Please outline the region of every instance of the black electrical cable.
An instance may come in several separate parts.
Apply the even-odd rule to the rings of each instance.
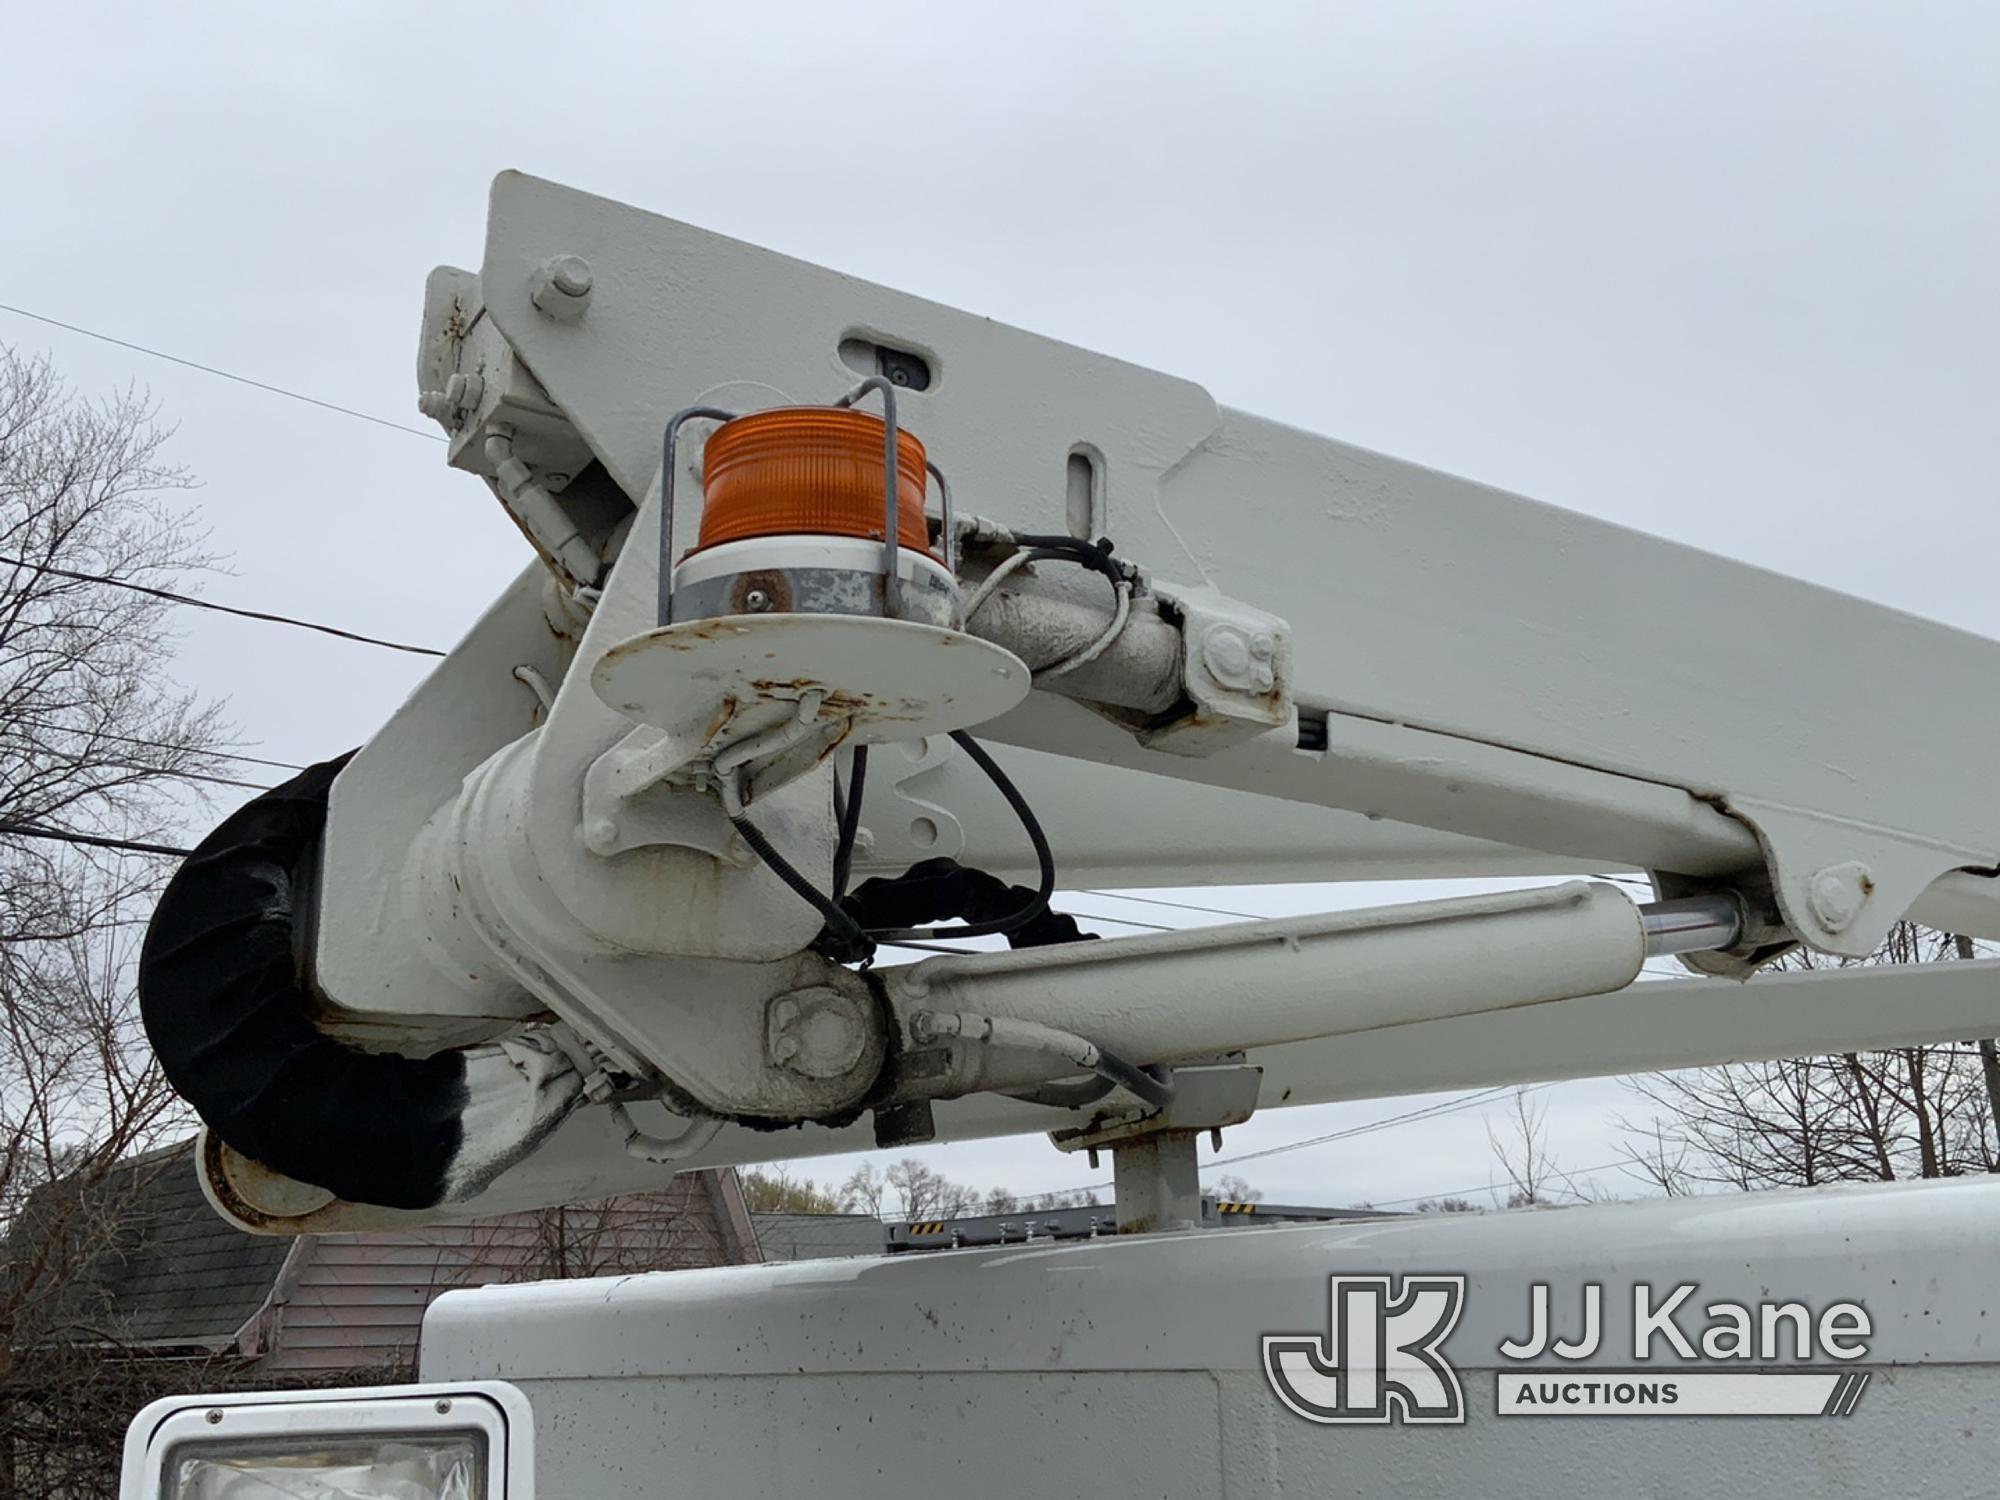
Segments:
[[[1081,1109],[1098,1102],[1118,1086],[1114,1079],[1098,1074],[1083,1082],[1071,1084],[1051,1083],[1025,1089],[1005,1091],[1007,1097],[1042,1106],[1054,1108]]]
[[[837,794],[838,836],[833,862],[833,896],[836,901],[846,894],[860,825],[860,816],[865,787],[868,746],[856,745],[852,753],[850,774],[843,801]],[[835,791],[839,795],[841,788],[836,778]]]
[[[858,961],[872,955],[874,944],[852,917],[835,901],[819,890],[778,852],[761,831],[742,814],[730,816],[730,822],[767,867],[787,886],[821,913],[844,955]]]
[[[1132,583],[1138,580],[1137,569],[1113,557],[1113,544],[1109,538],[1101,538],[1094,543],[1066,536],[1046,534],[1014,534],[1014,542],[1029,550],[1030,560],[1059,560],[1072,562],[1100,572],[1115,584],[1122,582]]]
[[[969,868],[946,856],[921,861],[896,876],[868,878],[841,901],[841,905],[865,931],[920,927],[947,921],[976,923],[1014,918],[1037,897],[1027,886],[1013,885],[985,871]],[[1009,946],[1019,949],[1090,940],[1097,935],[1084,932],[1073,915],[1049,910],[1004,933]],[[905,945],[936,946],[942,951],[965,952],[964,948],[905,940]],[[965,929],[956,927],[949,930],[953,935]]]
[[[955,730],[949,736],[986,775],[1016,813],[1036,852],[1040,875],[1038,890],[1017,911],[1000,918],[955,926],[870,930],[867,935],[876,942],[921,941],[1010,933],[1033,922],[1049,911],[1048,903],[1055,889],[1056,873],[1053,852],[1038,821],[1022,794],[990,754],[965,730]]]
[[[1176,1091],[1169,1070],[1141,1068],[1121,1057],[1099,1048],[1099,1061],[1094,1071],[1102,1078],[1109,1079],[1155,1109],[1163,1109],[1173,1100]]]

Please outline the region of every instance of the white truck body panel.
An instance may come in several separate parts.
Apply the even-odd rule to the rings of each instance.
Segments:
[[[1764,1497],[1989,1494],[2000,1447],[1989,1420],[2000,1386],[1991,1318],[2000,1183],[1965,1181],[1695,1199],[1034,1245],[451,1292],[427,1318],[422,1369],[428,1381],[503,1375],[528,1394],[536,1413],[543,1488],[594,1500],[687,1493],[757,1500],[899,1494],[1157,1496],[1479,1495],[1490,1499],[1751,1493]],[[1495,1413],[1501,1344],[1528,1331],[1531,1284],[1550,1284],[1555,1332],[1576,1332],[1583,1282],[1603,1285],[1603,1347],[1573,1364],[1545,1355],[1522,1366],[1573,1380],[1628,1369],[1654,1380],[1700,1371],[1794,1368],[1789,1359],[1679,1362],[1660,1338],[1650,1362],[1631,1359],[1632,1286],[1698,1283],[1678,1322],[1697,1337],[1709,1303],[1863,1303],[1873,1326],[1862,1358],[1844,1364],[1817,1350],[1803,1369],[1873,1377],[1847,1417],[1580,1415],[1560,1421]],[[1327,1332],[1330,1275],[1464,1274],[1465,1310],[1442,1346],[1464,1387],[1464,1425],[1314,1425],[1281,1406],[1261,1366],[1263,1334]]]

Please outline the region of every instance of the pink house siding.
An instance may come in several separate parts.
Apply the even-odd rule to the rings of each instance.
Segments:
[[[572,1209],[510,1215],[467,1224],[361,1235],[312,1237],[299,1241],[278,1280],[260,1332],[261,1370],[309,1377],[353,1370],[386,1370],[414,1364],[424,1310],[438,1294],[459,1287],[569,1275],[613,1274],[754,1261],[759,1257],[734,1173],[685,1173],[663,1191]]]

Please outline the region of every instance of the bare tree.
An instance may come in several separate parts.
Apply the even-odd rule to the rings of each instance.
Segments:
[[[974,1211],[979,1205],[982,1195],[978,1190],[949,1179],[915,1158],[904,1158],[887,1168],[885,1179],[898,1196],[904,1217],[911,1219],[934,1219],[955,1217]]]
[[[843,1211],[869,1214],[879,1219],[884,1217],[884,1206],[890,1187],[872,1163],[863,1162],[841,1185],[838,1191],[838,1204]]]
[[[477,1255],[515,1281],[584,1278],[676,1269],[717,1262],[723,1247],[705,1217],[693,1211],[693,1196],[708,1191],[705,1173],[683,1173],[661,1190],[578,1205],[565,1205],[508,1216],[487,1223],[484,1246],[475,1246]]]
[[[1624,1146],[1629,1172],[1667,1196],[1682,1196],[1691,1191],[1688,1161],[1691,1149],[1685,1140],[1657,1116],[1643,1126],[1623,1119],[1619,1122],[1627,1137]]]
[[[1990,1040],[1712,1067],[1634,1080],[1631,1086],[1652,1108],[1650,1120],[1627,1127],[1627,1152],[1638,1174],[1669,1192],[1704,1186],[1747,1190],[1840,1182],[1947,1176],[2000,1170],[2000,1145],[1994,1130],[1996,1098],[2000,1098],[2000,1061],[1989,1066]],[[1972,958],[1976,951],[1969,939],[1899,922],[1868,963],[1907,964]],[[1803,953],[1790,959],[1792,967],[1814,969],[1830,961]]]
[[[127,1198],[114,1165],[158,1142],[184,1119],[144,1043],[131,984],[132,960],[151,897],[171,867],[126,845],[164,843],[183,812],[217,773],[218,711],[173,682],[170,603],[141,589],[186,591],[186,575],[205,566],[199,539],[170,499],[190,481],[159,457],[166,436],[149,402],[129,392],[97,401],[74,396],[46,363],[0,346],[0,1500],[21,1493],[24,1444],[47,1459],[52,1412],[72,1427],[111,1397],[119,1425],[129,1418],[116,1336],[84,1273],[121,1231]],[[88,1360],[56,1353],[79,1343],[93,1348]]]
[[[1234,1174],[1226,1174],[1217,1182],[1217,1194],[1222,1200],[1232,1202],[1253,1203],[1263,1201],[1264,1195],[1262,1191],[1253,1187],[1245,1178]]]
[[[975,1213],[1004,1214],[1096,1205],[1099,1200],[1095,1191],[1079,1189],[1022,1196],[1000,1187],[983,1190],[952,1180],[915,1158],[904,1158],[879,1171],[872,1163],[863,1163],[841,1185],[836,1194],[838,1209],[881,1217],[896,1215],[909,1220],[946,1219]]]
[[[838,1196],[839,1206],[847,1211],[867,1213],[881,1219],[892,1209],[905,1219],[930,1219],[956,1217],[978,1209],[984,1196],[980,1191],[951,1180],[914,1157],[901,1159],[880,1172],[870,1163],[863,1163],[841,1186]]]
[[[1530,1102],[1526,1088],[1518,1088],[1512,1093],[1510,1114],[1503,1129],[1496,1130],[1490,1119],[1487,1124],[1489,1148],[1510,1184],[1505,1204],[1509,1207],[1537,1206],[1552,1201],[1552,1190],[1558,1174],[1547,1143],[1546,1105]]]
[[[1060,1209],[1098,1206],[1100,1202],[1099,1194],[1091,1189],[1078,1189],[1047,1192],[1018,1200],[1018,1208],[1022,1211],[1037,1211],[1046,1212]]]
[[[789,1163],[773,1163],[761,1168],[740,1171],[739,1177],[748,1209],[753,1212],[805,1214],[835,1214],[842,1210],[837,1194],[811,1178],[793,1176]]]

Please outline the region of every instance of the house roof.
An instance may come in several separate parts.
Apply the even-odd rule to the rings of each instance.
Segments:
[[[812,1214],[768,1212],[752,1212],[749,1218],[763,1259],[768,1262],[883,1254],[885,1250],[884,1224],[873,1215]]]
[[[201,1192],[192,1140],[119,1163],[63,1210],[59,1183],[42,1190],[57,1232],[88,1235],[89,1259],[58,1293],[49,1316],[39,1320],[46,1335],[71,1344],[114,1345],[149,1353],[219,1352],[239,1344],[243,1354],[277,1360],[284,1368],[372,1366],[407,1354],[418,1338],[425,1306],[445,1286],[520,1277],[541,1250],[533,1213],[400,1230],[299,1240],[246,1233],[218,1215]],[[758,1258],[734,1171],[711,1169],[677,1179],[658,1193],[611,1200],[597,1207],[604,1223],[622,1226],[598,1248],[635,1249],[633,1239],[660,1235],[662,1211],[672,1211],[676,1230],[658,1244],[659,1265],[711,1265]],[[880,1225],[870,1218],[871,1250],[880,1251]],[[9,1244],[0,1242],[0,1274],[4,1274]],[[13,1233],[30,1232],[25,1217]]]
[[[95,1254],[85,1272],[72,1316],[79,1323],[96,1323],[103,1334],[123,1344],[150,1349],[223,1349],[264,1307],[294,1241],[248,1234],[223,1220],[203,1198],[194,1167],[192,1140],[122,1163],[98,1190],[116,1200],[120,1232]],[[104,1310],[95,1321],[83,1304],[86,1298]]]

